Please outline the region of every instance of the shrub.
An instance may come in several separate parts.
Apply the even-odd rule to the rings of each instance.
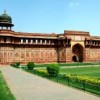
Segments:
[[[19,68],[20,64],[20,62],[16,62],[16,63],[9,64],[13,67]]]
[[[35,66],[34,62],[28,62],[27,66],[28,70],[33,70],[33,69]]]
[[[47,71],[50,77],[53,77],[58,75],[60,69],[58,65],[59,64],[49,64],[47,67]]]
[[[20,62],[16,62],[15,64],[18,68],[20,66]]]

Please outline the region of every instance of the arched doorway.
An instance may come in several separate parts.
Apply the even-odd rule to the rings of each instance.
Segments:
[[[77,62],[83,62],[83,46],[79,44],[77,44],[73,46],[72,50],[73,56],[72,57],[72,61]]]
[[[72,61],[77,62],[79,62],[79,60],[78,56],[74,55],[72,58]]]

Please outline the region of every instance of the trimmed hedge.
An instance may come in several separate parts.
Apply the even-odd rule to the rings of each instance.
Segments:
[[[35,66],[34,62],[28,62],[27,65],[28,70],[33,70]]]
[[[86,83],[90,83],[91,84],[100,86],[100,79],[98,79],[86,76],[79,75],[75,74],[70,74],[72,75],[63,75],[67,78],[68,78],[79,81],[82,81]]]
[[[47,71],[50,77],[54,77],[57,76],[60,70],[60,68],[58,64],[49,64],[47,67]]]

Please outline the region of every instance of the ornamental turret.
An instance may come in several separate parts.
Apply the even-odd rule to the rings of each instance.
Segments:
[[[14,26],[14,24],[12,24],[12,18],[8,15],[7,14],[5,9],[4,12],[1,16],[0,14],[0,29],[5,30],[11,30],[12,26]]]

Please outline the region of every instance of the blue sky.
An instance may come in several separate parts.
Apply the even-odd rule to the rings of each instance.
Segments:
[[[100,0],[0,0],[0,14],[2,14],[5,8],[6,10],[8,15],[9,15],[12,17],[14,25],[15,25],[13,28],[14,31],[27,32],[34,32],[49,33],[53,33],[51,32],[58,33],[63,33],[65,29],[66,30],[73,30],[88,31],[92,34],[90,35],[99,36],[100,34]]]

